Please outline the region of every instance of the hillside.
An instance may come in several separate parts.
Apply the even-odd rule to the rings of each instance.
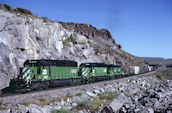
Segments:
[[[109,31],[104,29],[97,29],[87,24],[66,23],[62,22],[55,22],[48,20],[45,18],[40,18],[33,15],[30,11],[20,8],[13,9],[13,8],[7,5],[0,5],[0,53],[1,51],[0,58],[0,89],[4,88],[4,87],[8,86],[11,77],[16,77],[19,73],[19,68],[23,66],[23,62],[28,59],[68,59],[76,61],[80,64],[84,62],[103,62],[109,64],[113,64],[120,65],[124,66],[135,65],[145,66],[146,64],[144,60],[128,53],[122,50],[121,45],[117,44],[115,40],[111,35]]]
[[[141,57],[148,62],[150,64],[157,64],[161,66],[166,66],[172,64],[172,59],[167,59],[156,57]]]

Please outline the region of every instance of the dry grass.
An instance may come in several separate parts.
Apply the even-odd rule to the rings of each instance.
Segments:
[[[68,110],[61,108],[63,109],[55,109],[51,110],[51,113],[72,113],[72,112]]]
[[[74,95],[76,96],[82,96],[82,93],[78,93],[76,94]]]
[[[152,74],[144,75],[144,77],[148,77],[153,76],[157,77],[158,79],[163,81],[166,80],[172,80],[172,70],[168,69],[169,70],[157,71],[156,73]]]
[[[98,111],[100,107],[101,106],[105,107],[107,105],[107,101],[104,101],[98,97],[96,98],[94,98],[91,102],[90,107],[92,111]]]
[[[41,98],[40,97],[39,102],[24,102],[18,103],[25,106],[29,106],[30,104],[34,104],[39,106],[43,106],[48,105],[51,103],[58,102],[62,99],[58,98],[55,98],[51,100],[48,101],[43,98]]]
[[[0,109],[1,111],[10,109],[6,107],[0,107]]]
[[[100,99],[104,99],[110,101],[117,97],[119,93],[115,92],[114,93],[110,92],[111,93],[106,93],[100,94],[98,95]]]
[[[28,106],[33,102],[22,102],[18,104],[20,104],[21,105]]]
[[[90,101],[88,100],[83,100],[81,101],[80,101],[76,107],[77,110],[88,109],[89,109],[90,105]]]
[[[168,69],[169,70],[160,71],[155,74],[158,79],[163,81],[164,80],[172,80],[172,70]]]
[[[65,101],[69,98],[73,97],[68,93],[63,99]]]
[[[143,76],[146,77],[154,76],[154,74],[148,74],[146,75]]]
[[[90,101],[86,100],[80,101],[76,107],[77,110],[81,110],[84,109],[89,110],[93,112],[97,111],[101,108],[99,107],[104,107],[109,104],[112,100],[118,96],[118,93],[116,92],[112,93],[106,93],[100,94],[96,97],[92,99],[94,100]]]

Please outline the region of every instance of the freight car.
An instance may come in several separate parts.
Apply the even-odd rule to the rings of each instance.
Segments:
[[[9,87],[2,90],[2,92],[25,92],[29,90],[45,89],[49,87],[63,86],[66,85],[84,84],[86,83],[104,80],[117,78],[123,76],[124,76],[124,74],[121,67],[119,66],[113,65],[109,65],[102,63],[84,63],[80,64],[79,69],[77,67],[77,62],[68,60],[26,60],[20,74],[17,79],[11,79]]]

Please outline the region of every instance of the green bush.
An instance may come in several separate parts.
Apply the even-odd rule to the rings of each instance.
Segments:
[[[64,40],[63,43],[64,46],[66,46],[70,47],[69,41],[68,40]]]
[[[46,22],[49,20],[47,17],[41,17],[45,23]]]
[[[98,95],[100,99],[103,99],[111,101],[112,100],[118,96],[118,93],[116,92],[113,93],[111,92],[107,93],[105,93]]]
[[[78,93],[76,94],[74,95],[76,96],[82,96],[82,93]]]
[[[85,107],[89,106],[89,102],[90,103],[88,100],[85,100],[81,101],[77,104],[80,106],[84,108]]]
[[[90,105],[90,101],[88,100],[84,100],[80,101],[76,107],[77,110],[88,109]]]
[[[51,113],[72,113],[72,112],[68,110],[61,108],[63,109],[55,109],[51,110]]]
[[[156,77],[160,80],[167,80],[165,77],[165,75],[157,74],[156,73]]]
[[[91,104],[90,107],[91,107],[93,111],[98,111],[100,106],[101,105],[105,106],[103,105],[105,104],[102,99],[98,98],[94,98],[92,102],[91,100]]]
[[[72,33],[68,39],[68,41],[74,43],[72,44],[77,44],[77,43],[73,36],[72,37]]]

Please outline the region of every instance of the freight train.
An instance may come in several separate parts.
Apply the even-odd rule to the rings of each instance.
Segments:
[[[21,70],[20,75],[17,77],[19,78],[11,79],[9,87],[6,88],[1,91],[4,92],[24,92],[32,90],[45,89],[49,88],[50,87],[62,86],[69,85],[84,84],[97,81],[112,79],[121,77],[126,76],[130,73],[132,72],[128,70],[124,73],[123,69],[119,66],[113,65],[109,65],[102,63],[81,63],[78,69],[77,62],[68,60],[27,60],[24,62],[24,66]],[[138,67],[134,67],[135,70],[131,73],[134,74],[139,74],[140,68]]]

